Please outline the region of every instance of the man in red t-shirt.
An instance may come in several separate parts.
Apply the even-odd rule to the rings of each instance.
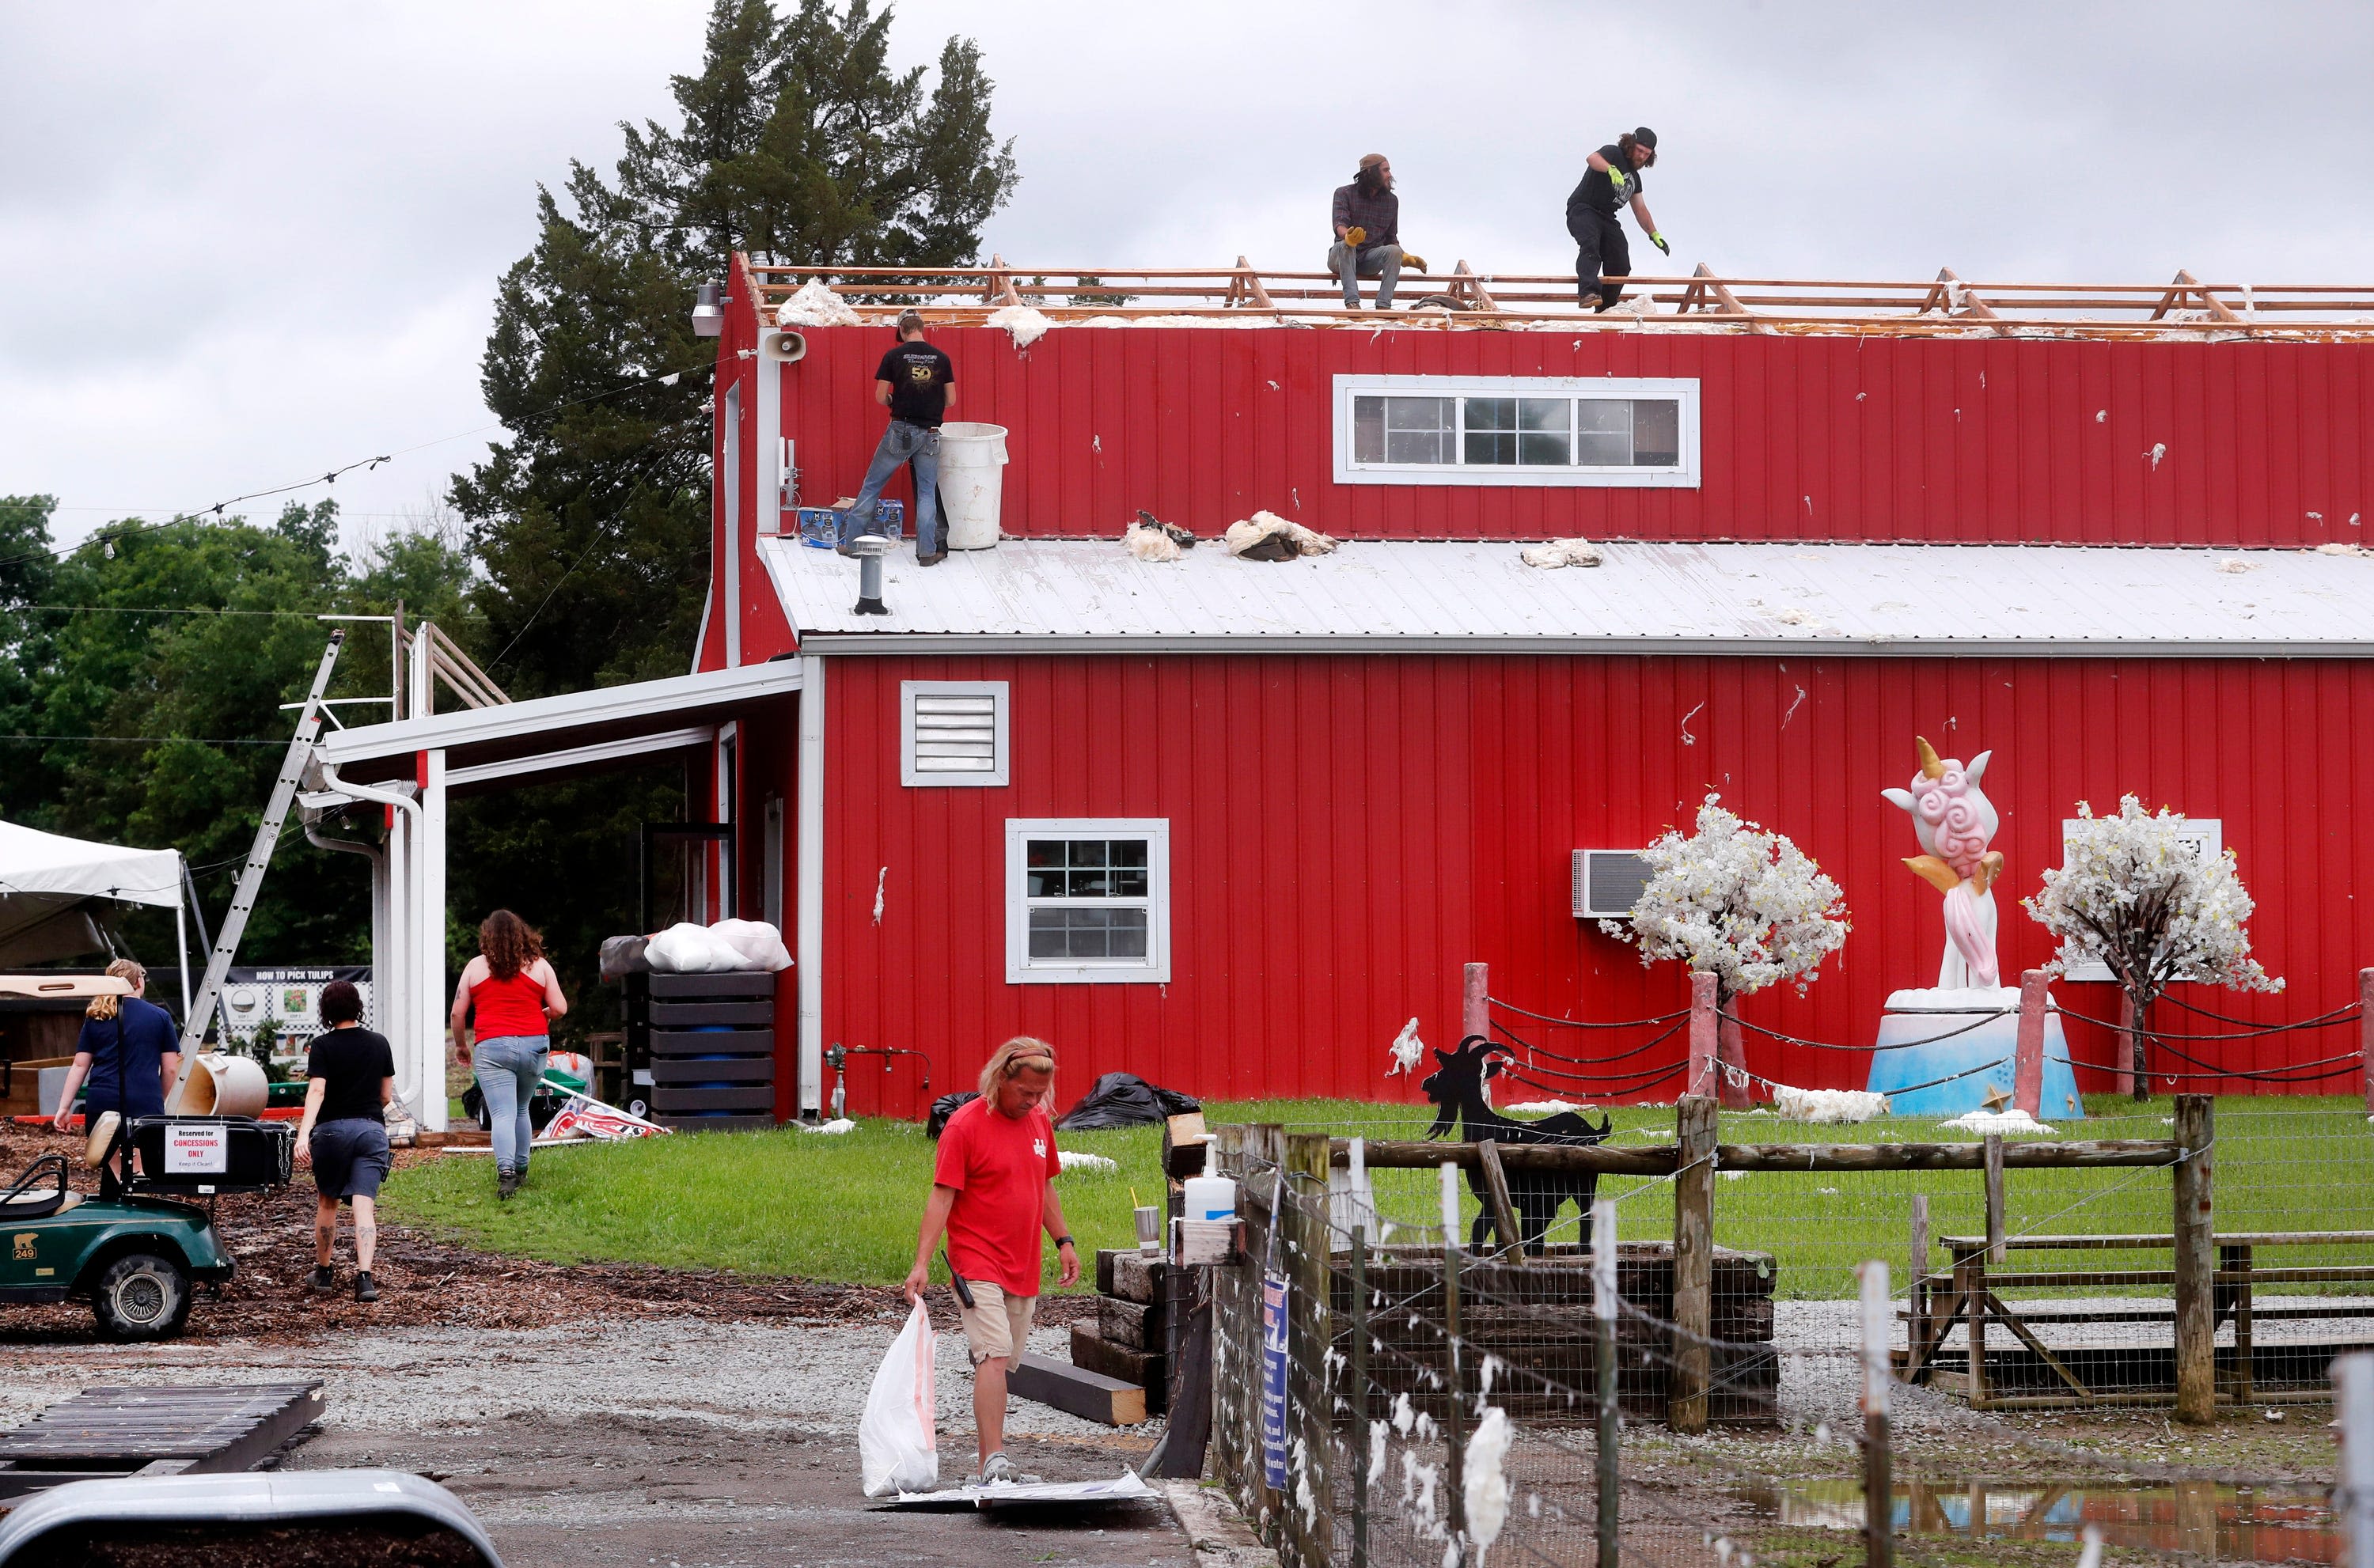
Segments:
[[[974,1398],[981,1483],[1015,1478],[1002,1446],[1008,1369],[1025,1351],[1042,1277],[1041,1231],[1053,1237],[1060,1258],[1060,1286],[1072,1286],[1081,1274],[1077,1249],[1065,1226],[1052,1178],[1061,1172],[1052,1123],[1042,1105],[1052,1094],[1053,1047],[1036,1038],[1017,1037],[998,1047],[981,1074],[981,1096],[951,1115],[943,1130],[913,1267],[903,1287],[908,1300],[917,1301],[928,1281],[930,1259],[945,1233],[952,1269],[972,1296],[960,1312],[976,1379]]]

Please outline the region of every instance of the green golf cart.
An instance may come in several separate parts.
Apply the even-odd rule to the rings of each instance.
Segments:
[[[114,1112],[100,1115],[86,1141],[85,1163],[97,1172],[97,1194],[89,1197],[72,1189],[67,1155],[42,1153],[0,1194],[0,1303],[55,1303],[76,1295],[89,1298],[100,1334],[115,1340],[153,1340],[175,1336],[186,1321],[196,1282],[219,1290],[234,1267],[206,1209],[153,1194],[160,1189],[193,1194],[259,1189],[252,1183],[218,1186],[182,1176],[144,1176],[132,1147],[133,1132]],[[222,1121],[218,1118],[141,1118],[140,1128],[159,1122]],[[119,1177],[112,1164],[122,1151],[127,1174]],[[205,1144],[212,1136],[200,1129],[196,1141]],[[286,1129],[268,1129],[285,1140]]]

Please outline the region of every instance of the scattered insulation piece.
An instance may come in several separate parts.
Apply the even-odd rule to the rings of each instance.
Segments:
[[[1581,1112],[1592,1108],[1585,1105],[1555,1098],[1519,1102],[1496,1107],[1506,1115],[1534,1116],[1545,1116],[1569,1112]]]
[[[829,287],[819,281],[813,281],[804,286],[781,306],[775,318],[779,327],[803,326],[859,325],[864,323],[858,312]]]
[[[1781,1118],[1816,1124],[1853,1124],[1865,1122],[1890,1110],[1886,1095],[1866,1091],[1844,1090],[1810,1090],[1783,1085],[1774,1085],[1774,1111]]]
[[[2227,575],[2240,575],[2256,569],[2256,564],[2241,556],[2230,556],[2220,558],[2216,564],[2216,570]]]
[[[2315,546],[2315,553],[2325,556],[2349,557],[2374,557],[2374,547],[2339,542],[2333,542]]]
[[[1262,509],[1250,518],[1231,524],[1224,536],[1229,553],[1237,557],[1260,560],[1292,560],[1302,555],[1327,555],[1338,546],[1334,538]]]
[[[1140,561],[1153,563],[1176,562],[1182,554],[1181,546],[1165,532],[1133,521],[1126,530],[1122,541],[1131,555]]]
[[[1513,1433],[1504,1409],[1488,1406],[1467,1440],[1462,1473],[1465,1519],[1469,1537],[1479,1550],[1494,1544],[1505,1525],[1512,1489],[1504,1467]]]
[[[1527,546],[1521,551],[1521,559],[1529,567],[1550,569],[1567,567],[1598,567],[1604,562],[1600,550],[1584,538],[1566,538]]]
[[[1119,1169],[1118,1163],[1110,1157],[1091,1153],[1058,1149],[1060,1168],[1066,1172],[1076,1170],[1100,1174],[1116,1173]]]
[[[985,320],[987,326],[1006,332],[1016,350],[1026,350],[1052,327],[1053,322],[1040,311],[1028,305],[1009,305],[995,311]]]
[[[1414,1076],[1422,1057],[1424,1047],[1418,1032],[1418,1018],[1412,1017],[1388,1047],[1394,1063],[1387,1069],[1385,1076],[1390,1077],[1399,1073]]]
[[[2036,1121],[2026,1110],[2012,1108],[1998,1112],[1978,1108],[1939,1124],[1941,1129],[1953,1129],[1984,1134],[2046,1136],[2055,1135],[2056,1129]]]
[[[832,1135],[841,1135],[854,1131],[858,1126],[854,1120],[845,1117],[838,1118],[816,1124],[799,1123],[802,1132]]]

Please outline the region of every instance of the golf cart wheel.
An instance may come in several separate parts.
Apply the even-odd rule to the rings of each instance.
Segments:
[[[161,1340],[181,1332],[192,1305],[189,1278],[180,1261],[157,1253],[138,1250],[114,1258],[100,1273],[93,1289],[93,1309],[100,1333],[109,1339],[123,1341]]]

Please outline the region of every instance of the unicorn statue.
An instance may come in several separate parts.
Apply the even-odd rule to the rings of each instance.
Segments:
[[[1966,766],[1958,758],[1941,759],[1926,738],[1915,736],[1920,767],[1906,789],[1887,789],[1881,793],[1912,817],[1914,831],[1924,854],[1905,860],[1907,866],[1943,893],[1946,941],[1937,983],[1940,990],[1999,988],[2001,977],[1996,952],[1997,911],[1990,888],[2002,873],[2005,858],[1987,847],[1999,827],[1999,815],[1980,787],[1992,753],[1981,752]]]

